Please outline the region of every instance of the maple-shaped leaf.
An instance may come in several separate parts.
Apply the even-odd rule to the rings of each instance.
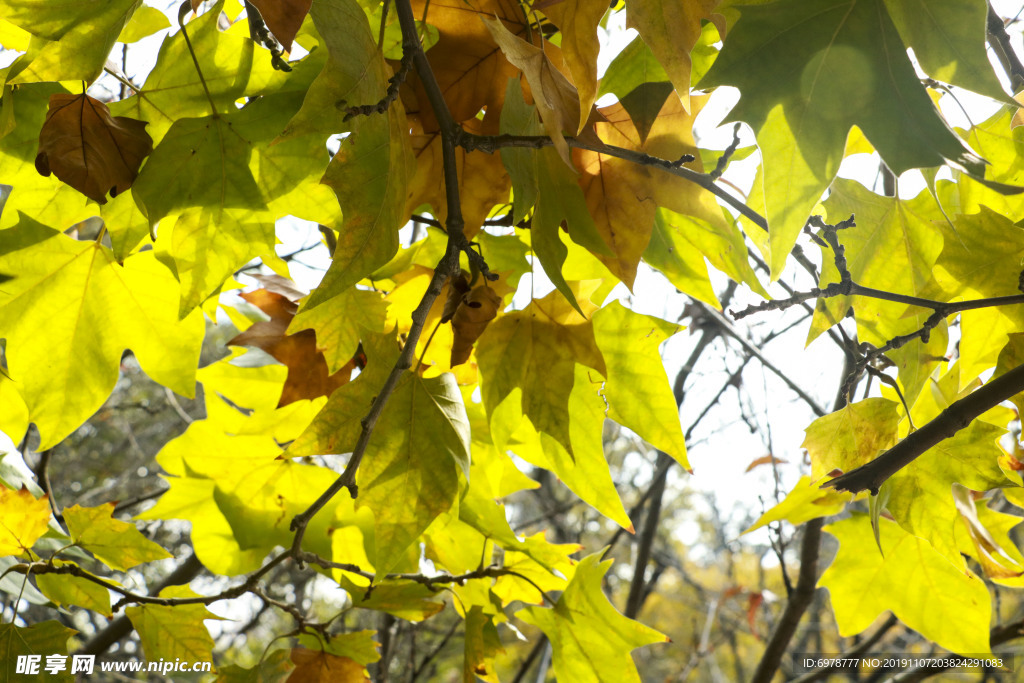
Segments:
[[[369,683],[370,680],[363,665],[349,658],[335,655],[321,650],[314,650],[303,648],[293,648],[291,652],[291,661],[295,664],[295,668],[288,679],[289,683]]]
[[[27,31],[34,37],[27,53],[8,77],[8,82],[27,83],[42,81],[66,81],[79,80],[91,82],[99,75],[118,36],[138,4],[138,0],[113,0],[106,2],[63,3],[57,7],[45,0],[4,0],[0,5],[0,16]]]
[[[864,631],[886,610],[893,612],[904,624],[940,646],[955,653],[984,654],[990,652],[989,637],[991,599],[985,583],[972,573],[957,568],[925,541],[906,532],[893,522],[883,517],[879,519],[879,550],[867,515],[858,514],[824,528],[839,540],[839,550],[833,562],[820,578],[819,585],[828,588],[840,635],[850,637]]]
[[[641,142],[645,141],[653,123],[668,97],[673,93],[674,89],[664,68],[654,55],[643,39],[637,36],[612,61],[601,80],[598,96],[613,92],[630,115],[639,134]]]
[[[659,348],[662,342],[680,330],[680,326],[658,318],[635,313],[616,300],[593,315],[592,319],[595,338],[606,366],[606,382],[602,393],[608,402],[608,417],[630,429],[647,442],[673,457],[679,464],[688,470],[685,441],[679,419],[679,410],[661,359]]]
[[[532,420],[524,420],[524,411],[519,398],[519,393],[526,397],[528,391],[544,391],[537,388],[524,386],[521,392],[517,389],[489,414],[492,439],[500,450],[508,450],[537,467],[551,471],[574,493],[601,514],[632,533],[633,527],[614,482],[604,450],[602,434],[608,408],[606,399],[601,395],[602,379],[598,372],[579,363],[571,365],[571,388],[567,386],[565,428],[569,440],[568,445],[562,443],[556,434],[539,433]],[[538,396],[542,400],[551,400],[552,396]],[[540,384],[545,384],[542,374],[538,379]]]
[[[322,64],[324,56],[316,51],[288,73],[274,69],[270,58],[263,58],[247,31],[223,31],[217,26],[224,7],[224,0],[219,0],[205,12],[187,23],[188,44],[183,31],[177,31],[162,42],[155,64],[136,94],[111,104],[112,113],[149,121],[149,132],[158,139],[177,121],[186,117],[204,116],[211,113],[211,97],[218,113],[230,113],[236,111],[235,101],[244,96],[266,95],[278,92],[297,92],[301,95]],[[202,79],[192,60],[193,51],[204,73]]]
[[[106,587],[85,578],[69,574],[64,575],[56,574],[39,574],[35,576],[37,588],[48,598],[58,606],[77,606],[97,612],[112,619],[110,592]],[[52,560],[53,566],[58,567],[66,565],[77,566],[72,563],[66,563],[59,560]]]
[[[63,514],[72,539],[76,544],[90,552],[113,569],[123,571],[143,563],[172,557],[165,549],[148,539],[133,525],[113,518],[114,502],[95,507],[83,507],[76,505],[64,509]]]
[[[553,651],[552,667],[558,680],[588,682],[592,681],[627,682],[641,680],[629,653],[636,648],[668,640],[664,635],[624,616],[609,602],[603,591],[602,579],[612,565],[612,560],[601,561],[598,553],[582,559],[577,566],[573,578],[552,609],[529,607],[516,613],[517,617],[541,629],[552,643]]]
[[[467,237],[472,238],[477,235],[483,223],[496,205],[507,201],[510,187],[510,180],[499,155],[465,151],[461,146],[455,150],[456,167],[458,171],[460,204],[464,222],[464,231]],[[424,204],[429,204],[435,217],[444,224],[448,215],[447,197],[443,167],[442,138],[440,130],[415,130],[412,139],[412,149],[416,161],[415,172],[409,182],[405,209],[407,216]],[[491,115],[483,120],[471,119],[462,124],[462,128],[469,133],[484,135],[498,133],[493,129],[499,118]],[[413,119],[411,123],[418,128],[423,127],[420,119]]]
[[[481,17],[508,60],[523,72],[532,91],[535,103],[546,132],[565,163],[572,168],[572,159],[562,131],[568,131],[574,134],[580,131],[590,115],[579,117],[580,101],[576,89],[561,72],[556,69],[544,50],[520,38],[507,29],[499,20]]]
[[[357,474],[360,496],[357,500],[358,507],[368,507],[374,514],[376,555],[375,566],[379,573],[388,572],[407,549],[437,517],[458,503],[458,469],[469,474],[469,423],[453,376],[449,372],[434,378],[424,379],[413,373],[406,373],[389,400],[374,432],[364,461]],[[393,505],[395,500],[406,501],[402,506]]]
[[[592,107],[597,97],[597,60],[600,47],[598,36],[598,26],[609,7],[603,0],[563,0],[556,3],[546,4],[542,9],[538,3],[534,3],[534,9],[541,9],[559,28],[562,34],[561,47],[563,56],[578,93],[579,103],[579,120],[577,131],[582,130],[590,116]]]
[[[497,683],[499,679],[495,671],[495,657],[505,651],[493,619],[483,611],[483,607],[475,604],[465,613],[465,631],[463,669],[463,683],[476,683],[477,679],[492,683]]]
[[[801,447],[807,449],[812,467],[811,477],[817,481],[836,469],[847,472],[874,459],[879,453],[895,445],[897,437],[898,403],[884,398],[869,398],[845,406],[841,409],[817,419],[805,429],[806,437]]]
[[[531,223],[531,245],[546,274],[559,292],[582,313],[562,271],[569,251],[559,235],[563,226],[574,241],[595,253],[612,254],[598,232],[574,173],[561,160],[553,147],[538,150],[502,148],[501,158],[510,175],[513,187],[513,221],[519,223],[534,208]],[[502,134],[521,135],[539,135],[542,131],[535,108],[526,104],[518,79],[509,79],[505,101],[501,114],[500,130]]]
[[[854,496],[848,492],[840,492],[830,489],[823,489],[820,481],[804,475],[782,501],[765,512],[749,527],[742,533],[746,534],[774,522],[785,520],[796,526],[815,518],[838,514]]]
[[[46,531],[50,517],[50,505],[47,495],[38,499],[24,486],[19,490],[13,490],[0,485],[0,510],[3,520],[0,524],[0,557],[26,553]]]
[[[772,279],[782,271],[786,257],[812,208],[833,179],[843,155],[847,135],[853,126],[858,126],[896,176],[909,169],[950,164],[982,176],[984,162],[950,130],[920,82],[884,0],[857,1],[783,0],[766,5],[744,7],[716,62],[701,82],[701,86],[736,85],[743,95],[729,118],[748,122],[756,132],[763,160],[764,213],[768,218]],[[984,39],[980,27],[975,41]]]
[[[321,181],[335,192],[344,217],[331,265],[321,284],[303,304],[303,310],[312,309],[344,291],[389,261],[399,249],[398,230],[409,219],[405,207],[407,189],[415,164],[411,151],[405,112],[400,103],[392,103],[384,113],[345,120],[347,107],[378,102],[387,91],[390,70],[377,48],[364,12],[355,0],[343,0],[338,2],[313,4],[311,16],[326,44],[328,61],[305,95],[302,106],[288,124],[275,144],[311,132],[332,134],[346,130],[350,132],[329,164]]]
[[[328,370],[332,375],[338,372],[355,357],[363,331],[382,335],[386,330],[387,304],[379,292],[350,288],[329,299],[322,305],[312,309],[300,307],[288,328],[289,334],[304,330],[314,331],[317,342],[317,347],[326,360]]]
[[[10,376],[18,381],[20,392],[42,436],[41,448],[48,448],[67,436],[101,406],[116,383],[122,351],[130,347],[149,377],[185,396],[194,395],[196,370],[204,328],[200,311],[178,321],[179,286],[171,272],[149,252],[134,254],[119,265],[108,248],[95,241],[77,241],[23,216],[17,227],[4,231],[5,238],[0,243],[0,273],[14,268],[18,277],[0,287],[0,326],[7,338],[6,355]],[[46,344],[39,344],[39,330],[55,330]]]
[[[25,627],[19,627],[10,623],[0,624],[0,677],[7,681],[26,680],[25,674],[15,668],[23,656],[38,656],[40,663],[40,673],[36,680],[50,678],[49,674],[43,673],[46,655],[68,655],[68,640],[78,632],[54,620],[48,620]],[[69,675],[64,680],[73,680]]]
[[[693,183],[657,169],[587,150],[574,150],[574,157],[581,172],[578,179],[598,232],[612,252],[611,257],[595,251],[596,256],[627,286],[632,287],[639,262],[649,243],[658,207],[664,207],[682,214],[691,215],[717,225],[724,220],[711,194]],[[599,110],[604,119],[594,125],[602,142],[674,160],[686,154],[696,155],[697,151],[692,132],[693,121],[706,100],[693,98],[692,114],[685,113],[678,98],[668,98],[643,143],[629,115],[620,102]],[[690,164],[694,170],[701,170],[700,161]]]
[[[191,604],[170,606],[155,604],[143,604],[129,607],[124,611],[137,632],[146,658],[152,660],[173,661],[177,658],[182,660],[196,662],[211,662],[214,643],[203,621],[210,619],[220,619],[203,604]],[[200,597],[186,586],[171,586],[161,591],[160,597],[171,598],[192,598]]]
[[[269,29],[278,40],[285,51],[290,53],[292,46],[292,42],[312,4],[312,0],[253,0],[252,5],[256,7]]]
[[[75,95],[56,93],[50,97],[49,110],[39,136],[39,151],[34,164],[41,175],[48,176],[51,172],[64,182],[101,204],[106,203],[108,192],[113,198],[130,188],[136,177],[143,160],[152,150],[152,139],[145,130],[146,122],[124,117],[112,117],[105,104],[85,94]]]
[[[524,310],[508,313],[491,324],[477,343],[477,360],[481,374],[483,401],[493,427],[495,410],[514,389],[520,389],[522,412],[538,431],[549,434],[568,451],[572,453],[569,429],[571,418],[568,408],[569,396],[573,386],[576,362],[598,370],[602,375],[606,372],[604,361],[595,339],[593,323],[574,309],[560,293],[553,292],[542,299],[533,300]],[[597,308],[579,294],[585,313],[590,314]]]
[[[526,37],[529,30],[525,13],[515,0],[416,0],[411,3],[416,18],[422,17],[438,30],[438,41],[426,54],[445,100],[456,122],[468,121],[484,108],[489,113],[500,112],[508,79],[520,77],[519,70],[509,62],[498,47],[493,36],[481,18],[498,18],[515,36]],[[437,130],[437,123],[417,76],[412,74],[401,97],[409,114],[418,116],[427,130]]]
[[[709,20],[714,21],[721,34],[725,35],[725,17],[713,12],[720,0],[692,0],[684,2],[676,2],[672,0],[635,0],[627,6],[627,27],[635,29],[657,59],[663,66],[682,101],[684,109],[689,110],[691,71],[692,64],[690,53],[700,37],[702,21]]]
[[[330,395],[334,390],[348,382],[352,371],[356,366],[354,359],[334,373],[329,373],[324,355],[318,348],[316,333],[309,328],[290,334],[286,333],[299,306],[296,302],[281,294],[267,289],[259,289],[251,292],[241,293],[241,297],[270,316],[270,320],[256,322],[249,328],[227,342],[228,345],[257,347],[266,352],[288,368],[288,375],[278,403],[278,408],[296,401]]]

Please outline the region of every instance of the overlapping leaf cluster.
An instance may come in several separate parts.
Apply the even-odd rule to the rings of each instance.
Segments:
[[[440,587],[454,593],[465,632],[465,680],[497,680],[495,663],[512,619],[537,627],[552,643],[554,673],[565,680],[639,680],[629,652],[665,637],[617,613],[601,588],[609,562],[538,535],[521,539],[509,528],[501,498],[538,485],[518,469],[522,462],[550,471],[582,500],[624,528],[633,530],[604,455],[604,420],[614,420],[688,469],[684,436],[659,348],[680,326],[633,310],[609,294],[633,289],[640,269],[652,267],[683,293],[718,307],[706,264],[766,295],[747,257],[748,237],[778,277],[808,216],[824,194],[829,220],[857,215],[857,228],[841,233],[849,276],[865,287],[942,303],[1016,293],[1024,246],[1024,200],[1006,191],[1021,180],[1020,135],[1009,106],[969,131],[950,130],[915,73],[908,47],[931,77],[1006,101],[984,53],[985,4],[866,0],[780,0],[742,8],[730,3],[627,0],[626,21],[639,33],[598,80],[599,30],[609,8],[605,1],[413,0],[403,33],[384,5],[366,0],[254,3],[283,48],[305,55],[278,71],[236,2],[186,3],[140,85],[112,73],[124,86],[116,97],[95,84],[113,47],[168,28],[164,16],[134,1],[54,7],[32,0],[0,0],[0,44],[23,53],[0,73],[0,198],[0,338],[4,339],[0,427],[17,442],[34,423],[40,451],[58,444],[97,411],[114,388],[122,354],[129,349],[150,378],[186,397],[202,385],[206,414],[156,456],[170,489],[138,519],[189,521],[195,555],[214,575],[247,576],[237,594],[201,597],[179,588],[148,601],[110,576],[168,555],[104,507],[64,509],[61,528],[40,496],[0,487],[0,547],[54,604],[111,613],[109,589],[121,595],[148,659],[211,659],[205,604],[252,590],[269,567],[288,559],[314,567],[347,592],[350,605],[418,622],[441,611]],[[884,519],[847,518],[828,526],[841,551],[824,577],[842,634],[859,633],[884,609],[950,651],[987,653],[990,610],[984,578],[1020,586],[1024,560],[1006,534],[1017,518],[992,510],[978,492],[1021,486],[1020,464],[999,445],[1012,414],[996,408],[888,480]],[[826,475],[862,465],[978,386],[981,377],[1018,366],[1024,325],[1017,307],[984,307],[959,314],[959,358],[947,359],[947,320],[887,353],[894,388],[820,419],[806,433],[812,473],[762,522],[800,522],[840,511],[851,496],[817,491]],[[732,117],[753,127],[762,159],[741,223],[715,199],[738,205],[704,170],[692,129],[707,97],[689,92],[696,83],[741,89]],[[223,676],[359,681],[378,654],[370,632],[333,637],[299,619],[305,634],[288,659],[272,654],[252,673],[224,667]],[[839,296],[819,301],[810,333],[817,337],[852,312],[858,340],[876,348],[924,328],[933,311],[901,300]],[[893,172],[951,164],[955,173],[909,200],[878,195],[851,181],[833,181],[844,155],[873,148]],[[275,251],[275,225],[296,218],[320,224],[333,258],[322,283],[310,293],[295,288]],[[230,344],[260,348],[282,365],[237,362],[242,350],[198,369],[205,322],[228,316],[241,331]],[[67,652],[68,631],[48,621],[3,639],[5,667],[17,654]],[[277,273],[230,303],[236,272],[255,257]],[[45,559],[32,548],[45,533],[80,551]],[[433,225],[417,242],[402,244],[400,231],[411,218]],[[320,500],[348,463],[350,492]],[[823,249],[822,286],[840,277],[831,249]],[[429,48],[417,62],[410,30]],[[555,291],[532,295],[545,276]]]

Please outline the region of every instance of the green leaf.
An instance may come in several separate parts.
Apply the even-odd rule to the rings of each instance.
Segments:
[[[62,606],[72,605],[95,611],[107,617],[112,618],[110,599],[110,594],[107,588],[87,579],[73,575],[39,574],[36,577],[36,585],[43,594],[57,605]],[[54,565],[59,567],[64,563],[54,559]]]
[[[244,96],[262,95],[280,91],[302,92],[322,63],[320,55],[313,54],[288,74],[274,69],[265,54],[257,50],[247,31],[219,31],[218,21],[224,6],[224,2],[218,2],[201,15],[186,23],[186,29],[217,111],[223,114],[237,111],[235,101]],[[147,132],[157,141],[177,120],[211,114],[211,106],[181,30],[163,41],[156,63],[137,94],[112,104],[111,113],[115,116],[128,116],[149,122]]]
[[[622,615],[613,607],[603,592],[602,579],[612,564],[612,560],[600,562],[596,553],[581,560],[568,586],[552,609],[530,607],[515,613],[520,619],[541,629],[553,645],[553,671],[559,680],[587,683],[593,681],[624,682],[641,680],[629,653],[635,648],[668,640],[664,635]]]
[[[192,604],[169,606],[154,604],[144,604],[126,608],[125,612],[138,634],[147,660],[174,661],[177,657],[184,661],[199,662],[211,662],[214,643],[203,621],[218,618],[202,604]],[[160,598],[193,598],[199,596],[184,586],[172,586],[161,591]]]
[[[9,80],[13,83],[80,80],[91,82],[99,75],[113,45],[138,4],[140,0],[113,0],[109,2],[61,2],[58,6],[47,0],[4,0],[0,5],[0,14],[8,21],[26,30],[34,36],[26,56],[27,65]]]
[[[64,509],[63,514],[74,543],[87,550],[113,569],[123,571],[147,562],[172,557],[165,549],[145,537],[134,525],[112,518],[115,503],[108,503],[100,506],[87,508],[76,505]]]
[[[304,304],[305,309],[312,309],[344,291],[386,263],[398,252],[398,229],[406,222],[405,203],[407,188],[414,166],[404,110],[400,102],[395,102],[382,114],[355,117],[347,124],[343,119],[347,107],[375,103],[386,93],[389,69],[379,53],[363,12],[355,0],[320,0],[313,4],[310,14],[325,41],[329,58],[323,70],[311,86],[301,108],[288,125],[281,139],[312,132],[351,131],[327,169],[322,181],[335,191],[344,214],[344,222],[332,263],[323,281]]]
[[[41,449],[49,448],[69,434],[99,408],[115,385],[122,351],[130,347],[149,377],[182,395],[191,396],[204,328],[201,314],[196,312],[178,321],[179,286],[168,271],[150,252],[133,255],[118,266],[110,250],[95,242],[73,240],[23,216],[17,227],[6,232],[0,251],[0,272],[12,269],[20,276],[2,287],[0,294],[0,327],[6,331],[8,368],[12,377],[18,381],[31,417],[42,434]],[[50,330],[49,343],[39,344],[39,330]],[[167,344],[176,350],[167,354]]]
[[[481,605],[474,605],[465,614],[465,631],[463,669],[463,683],[476,683],[478,678],[489,683],[497,683],[498,679],[496,674],[494,661],[497,655],[505,652],[497,628],[489,615],[485,614]]]
[[[435,593],[423,584],[411,581],[397,581],[389,580],[376,584],[371,592],[364,578],[362,583],[358,583],[346,575],[335,577],[341,587],[349,593],[353,607],[382,611],[398,618],[410,621],[422,621],[442,611],[445,607],[445,603],[437,600]]]
[[[671,0],[633,0],[627,7],[627,27],[636,29],[667,72],[688,112],[692,65],[690,54],[701,35],[701,22],[715,17],[724,24],[722,16],[711,14],[719,0],[691,0],[687,2],[675,2]]]
[[[978,214],[957,216],[953,225],[939,224],[945,240],[945,246],[936,264],[935,280],[944,291],[945,300],[983,298],[1019,294],[1017,287],[1024,255],[1024,229],[985,206],[981,206]],[[961,387],[985,370],[995,365],[1000,351],[1007,342],[1007,335],[1024,326],[1024,315],[1017,306],[961,312],[962,329],[960,381]]]
[[[568,448],[552,435],[538,432],[531,420],[524,420],[518,388],[513,390],[491,415],[492,430],[499,433],[494,437],[502,443],[498,448],[512,450],[515,454],[534,465],[554,472],[567,487],[596,510],[627,530],[632,530],[632,523],[624,508],[612,477],[604,454],[603,433],[606,404],[599,392],[601,379],[595,371],[577,363],[574,367],[573,383],[567,397],[566,407],[571,419],[566,426],[569,439]]]
[[[68,655],[67,640],[77,632],[54,620],[49,620],[26,627],[20,627],[7,623],[0,624],[0,676],[6,681],[26,680],[25,674],[16,673],[16,666],[20,656],[33,655],[40,657],[38,675],[28,680],[53,681],[55,676],[45,671],[46,655]],[[58,674],[56,680],[70,681],[74,680],[68,669]]]
[[[608,417],[633,431],[647,442],[671,456],[686,469],[690,469],[686,456],[686,448],[679,417],[679,410],[666,374],[659,350],[661,343],[680,330],[680,326],[655,317],[636,314],[616,300],[593,315],[593,328],[596,342],[606,365],[606,381],[603,393],[609,403]]]
[[[620,101],[642,85],[668,82],[669,78],[665,70],[641,37],[637,36],[611,61],[600,83],[599,96],[611,93],[616,95]],[[660,112],[665,98],[652,107],[651,121]],[[633,119],[640,131],[640,126],[634,117]]]
[[[560,226],[564,223],[574,240],[598,252],[607,252],[607,248],[598,234],[581,189],[570,171],[554,149],[548,148],[538,150],[502,148],[502,160],[512,179],[513,189],[513,221],[518,223],[534,208],[531,224],[531,243],[545,273],[558,290],[581,313],[575,297],[562,272],[568,252],[560,237]],[[534,107],[525,104],[518,80],[510,78],[501,117],[501,134],[540,135],[542,130]]]
[[[329,373],[334,374],[355,355],[363,330],[378,334],[384,333],[387,304],[378,292],[350,288],[329,299],[322,305],[311,309],[301,308],[288,327],[288,333],[293,334],[304,329],[312,329],[316,332],[317,347],[323,350]]]
[[[841,232],[838,237],[844,248],[849,271],[854,281],[863,286],[925,298],[935,263],[943,249],[943,235],[933,222],[942,218],[935,208],[934,200],[924,191],[911,201],[876,195],[854,180],[836,179],[825,205],[831,223],[856,216],[856,225]],[[852,305],[858,324],[858,338],[880,346],[893,337],[920,328],[916,321],[909,325],[899,319],[908,308],[906,304],[863,297],[838,296],[823,300],[816,313],[811,335],[838,321]],[[831,249],[823,247],[821,286],[840,280]]]
[[[568,408],[569,396],[573,386],[575,367],[577,361],[605,374],[604,361],[597,346],[592,322],[572,308],[564,297],[554,292],[541,299],[532,301],[526,309],[501,316],[490,324],[477,343],[476,353],[481,376],[483,399],[493,430],[495,423],[494,411],[516,387],[522,389],[521,402],[523,413],[538,431],[549,434],[571,454],[573,450],[569,436],[570,414]],[[583,310],[593,312],[592,304]],[[588,303],[581,292],[584,305]]]
[[[299,644],[312,650],[323,650],[337,656],[346,657],[364,666],[380,660],[381,656],[379,650],[380,644],[374,640],[375,630],[361,630],[352,632],[331,635],[330,639],[326,643],[314,634],[301,634],[298,639]]]
[[[808,214],[836,173],[850,128],[858,125],[896,175],[908,169],[949,164],[982,175],[982,160],[970,151],[945,124],[918,78],[883,0],[856,1],[844,0],[783,0],[769,5],[745,7],[715,64],[702,81],[702,86],[731,85],[741,88],[742,99],[729,118],[745,121],[755,129],[763,157],[765,209],[769,224],[772,278],[777,278]]]
[[[128,44],[136,42],[159,31],[170,28],[171,24],[166,15],[157,8],[144,5],[139,5],[118,37],[118,42]]]
[[[980,37],[985,35],[988,10],[982,3],[966,3],[953,0],[885,0],[885,7],[905,44],[912,49],[923,70],[932,77],[945,83],[958,85],[996,100],[1009,101],[988,59],[985,42]]]
[[[712,222],[661,208],[657,212],[650,242],[643,256],[645,262],[662,272],[676,288],[718,308],[720,305],[711,288],[704,259],[738,283],[746,284],[756,293],[768,297],[750,264],[743,235],[731,221]]]
[[[438,377],[425,379],[408,372],[399,382],[378,422],[356,479],[361,491],[356,504],[374,512],[376,543],[375,565],[379,575],[389,571],[433,520],[456,504],[458,492],[457,465],[469,474],[469,424],[453,374],[446,373]],[[401,505],[394,505],[395,500],[406,501]]]
[[[815,480],[805,474],[783,500],[761,515],[755,522],[742,533],[745,534],[777,521],[785,520],[796,526],[812,519],[839,513],[853,497],[850,493],[821,488],[822,480]]]
[[[951,488],[956,482],[972,490],[983,491],[1010,484],[999,467],[999,458],[1002,452],[997,444],[1007,430],[976,420],[968,427],[930,449],[889,479],[890,491],[887,506],[893,517],[904,530],[927,541],[954,566],[962,569],[966,566],[955,539],[955,534],[959,517]]]
[[[828,588],[840,635],[850,637],[863,632],[886,610],[890,610],[908,627],[947,650],[974,655],[989,654],[989,627],[991,600],[984,582],[973,574],[955,567],[925,541],[905,532],[896,524],[884,518],[880,519],[880,540],[884,555],[876,547],[868,518],[864,515],[856,515],[824,528],[839,540],[839,550],[833,562],[820,578],[819,585]]]

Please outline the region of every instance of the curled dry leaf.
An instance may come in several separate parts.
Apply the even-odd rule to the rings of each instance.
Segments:
[[[63,182],[101,204],[106,202],[108,193],[113,197],[129,189],[137,176],[142,162],[153,149],[152,139],[145,130],[146,122],[124,117],[112,117],[106,105],[87,95],[75,95],[58,93],[50,96],[48,112],[39,136],[39,151],[35,161],[36,168],[41,175],[48,176],[52,173]]]
[[[496,316],[502,302],[501,296],[487,285],[483,284],[463,293],[451,318],[454,335],[450,364],[453,367],[465,363],[470,357],[474,343],[483,333],[487,326]],[[458,287],[453,287],[450,291],[455,292]],[[449,303],[446,303],[446,315]]]
[[[562,132],[566,130],[576,134],[584,127],[579,124],[580,101],[577,90],[554,65],[541,48],[535,46],[510,32],[499,20],[481,17],[509,62],[521,70],[525,76],[533,94],[536,106],[545,128],[560,156],[570,167],[574,168],[568,146]]]

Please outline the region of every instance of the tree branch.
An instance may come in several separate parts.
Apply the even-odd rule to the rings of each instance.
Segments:
[[[358,497],[356,474],[378,420],[404,373],[412,367],[417,343],[421,335],[431,308],[448,278],[459,273],[459,257],[464,251],[470,260],[487,279],[494,280],[498,277],[491,273],[481,255],[472,248],[465,236],[459,191],[457,164],[455,155],[456,141],[461,128],[454,120],[440,89],[418,37],[410,0],[396,0],[395,4],[403,36],[403,62],[410,53],[415,67],[440,127],[447,210],[446,229],[448,241],[445,253],[437,265],[423,298],[412,314],[412,325],[399,358],[363,420],[360,436],[343,473],[309,508],[295,517],[289,526],[296,534],[289,553],[299,561],[303,536],[310,521],[340,490],[346,487],[353,498]]]
[[[868,490],[874,495],[878,493],[879,487],[890,477],[929,449],[963,429],[984,412],[1024,390],[1024,365],[1021,365],[992,380],[969,395],[953,403],[932,420],[908,436],[893,447],[870,462],[830,481],[823,485],[841,491],[858,492]]]

